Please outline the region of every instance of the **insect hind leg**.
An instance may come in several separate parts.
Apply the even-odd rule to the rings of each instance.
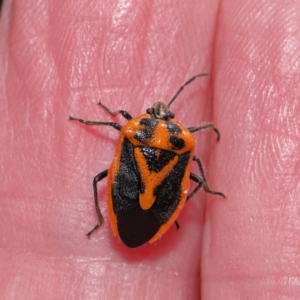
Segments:
[[[210,189],[206,180],[206,179],[202,165],[202,164],[199,158],[195,156],[194,155],[193,160],[197,163],[200,173],[201,177],[198,176],[192,173],[190,175],[190,179],[198,183],[198,184],[194,190],[188,195],[187,200],[189,200],[199,189],[203,184],[204,189],[206,192],[214,195],[218,195],[224,198],[226,198],[225,194],[224,194],[221,192],[215,191]]]
[[[108,122],[94,121],[86,120],[70,116],[69,115],[69,120],[72,121],[76,121],[84,124],[90,126],[95,126],[102,125],[111,126],[116,129],[120,131],[122,127],[120,124],[113,122]]]
[[[193,190],[187,197],[187,198],[186,202],[187,201],[202,187],[203,183],[203,178],[200,177],[195,174],[191,173],[190,176],[190,180],[192,180],[197,183],[197,185]]]
[[[95,227],[86,234],[89,238],[91,234],[100,227],[104,220],[104,219],[101,213],[100,209],[98,196],[97,183],[106,177],[107,177],[108,173],[108,170],[105,170],[103,171],[94,177],[93,182],[94,197],[95,207],[99,222],[95,225]]]

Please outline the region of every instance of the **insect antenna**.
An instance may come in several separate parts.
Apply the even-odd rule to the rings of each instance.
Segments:
[[[198,74],[194,76],[184,83],[179,89],[174,96],[170,101],[167,106],[169,108],[170,106],[182,91],[184,88],[186,86],[196,79],[196,78],[206,76],[208,76],[208,73],[200,73],[202,74]]]

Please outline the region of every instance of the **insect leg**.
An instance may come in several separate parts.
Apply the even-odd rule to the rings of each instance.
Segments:
[[[120,124],[113,122],[105,122],[93,121],[85,120],[78,118],[74,118],[76,117],[69,116],[69,120],[73,121],[77,121],[86,125],[91,126],[104,125],[111,126],[120,131],[122,127]]]
[[[197,185],[191,193],[187,196],[187,200],[185,201],[187,201],[200,189],[203,184],[203,178],[200,177],[193,173],[191,173],[190,176],[190,180],[192,180],[197,183]]]
[[[110,115],[115,116],[119,114],[123,115],[122,116],[128,120],[131,120],[132,118],[132,117],[128,112],[124,110],[120,110],[112,111],[103,104],[104,103],[99,102],[98,105],[105,109],[105,111],[109,113]]]
[[[180,226],[178,222],[176,220],[175,222],[176,230],[178,231],[180,228]]]
[[[216,195],[222,196],[223,198],[227,198],[226,197],[222,192],[218,192],[210,189],[207,183],[204,172],[200,159],[198,157],[194,156],[193,159],[193,161],[196,161],[200,172],[203,186],[205,191],[211,194]],[[191,192],[191,193],[188,197],[188,199],[192,196],[195,190]],[[191,173],[191,177],[193,175],[197,177],[196,175]],[[198,181],[193,179],[195,178],[190,178],[193,180],[197,182]],[[194,188],[197,189],[197,188],[198,187]],[[200,183],[199,184],[200,186]]]
[[[99,221],[93,229],[86,234],[89,238],[91,234],[100,227],[104,220],[100,210],[98,197],[97,184],[100,181],[108,175],[108,170],[105,170],[103,171],[94,177],[93,183],[94,197],[95,206]]]
[[[214,130],[217,135],[217,143],[220,139],[220,134],[218,129],[214,127],[215,126],[211,123],[210,123],[197,127],[189,127],[188,130],[192,133],[197,131],[206,129],[210,129]]]

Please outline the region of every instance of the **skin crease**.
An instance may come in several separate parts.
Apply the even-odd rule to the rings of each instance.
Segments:
[[[0,139],[0,192],[1,206],[0,293],[3,299],[258,299],[299,299],[299,248],[300,186],[299,141],[299,77],[300,4],[296,1],[184,1],[140,1],[59,1],[5,0],[0,19]],[[110,166],[119,133],[110,127],[91,128],[67,121],[69,115],[94,120],[125,122],[121,117],[112,118],[96,104],[100,100],[112,109],[125,109],[134,116],[140,115],[156,101],[168,102],[183,82],[199,72],[209,72],[209,77],[200,78],[186,88],[171,107],[177,118],[188,127],[212,121],[221,133],[221,142],[216,145],[214,132],[199,132],[194,134],[197,141],[196,153],[202,160],[211,188],[226,193],[227,200],[199,191],[186,206],[178,219],[181,227],[177,233],[174,225],[156,244],[129,250],[112,235],[107,218],[105,181],[99,184],[99,194],[105,224],[88,239],[84,234],[94,226],[97,220],[93,202],[92,179],[96,174]]]

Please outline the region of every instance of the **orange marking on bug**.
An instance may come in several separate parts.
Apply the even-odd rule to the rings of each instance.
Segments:
[[[178,156],[176,156],[172,159],[164,166],[160,172],[149,171],[148,167],[147,162],[143,154],[138,147],[134,149],[134,154],[138,167],[140,171],[141,180],[144,186],[144,192],[139,194],[139,202],[142,209],[146,210],[152,207],[152,206],[155,201],[156,197],[154,193],[155,188],[162,182],[167,175],[172,169],[178,161]]]
[[[149,243],[153,243],[159,239],[169,228],[177,219],[186,202],[186,200],[190,186],[189,173],[190,175],[191,169],[191,163],[193,155],[192,154],[183,179],[181,183],[181,187],[182,193],[180,199],[180,201],[175,211],[168,221],[164,224],[162,224],[162,225],[158,231],[149,241]]]
[[[137,129],[143,129],[146,127],[140,125],[140,120],[143,119],[152,118],[147,113],[139,117],[134,118],[126,123],[122,128],[121,132],[124,137],[128,138],[133,146],[147,146],[159,149],[171,151],[179,155],[194,149],[196,144],[193,136],[186,127],[185,127],[177,120],[173,119],[171,122],[179,126],[182,132],[180,134],[176,134],[175,136],[184,140],[185,146],[181,149],[173,149],[169,141],[170,133],[167,129],[167,123],[163,120],[159,120],[156,128],[153,133],[151,138],[142,142],[136,139],[135,136]]]

